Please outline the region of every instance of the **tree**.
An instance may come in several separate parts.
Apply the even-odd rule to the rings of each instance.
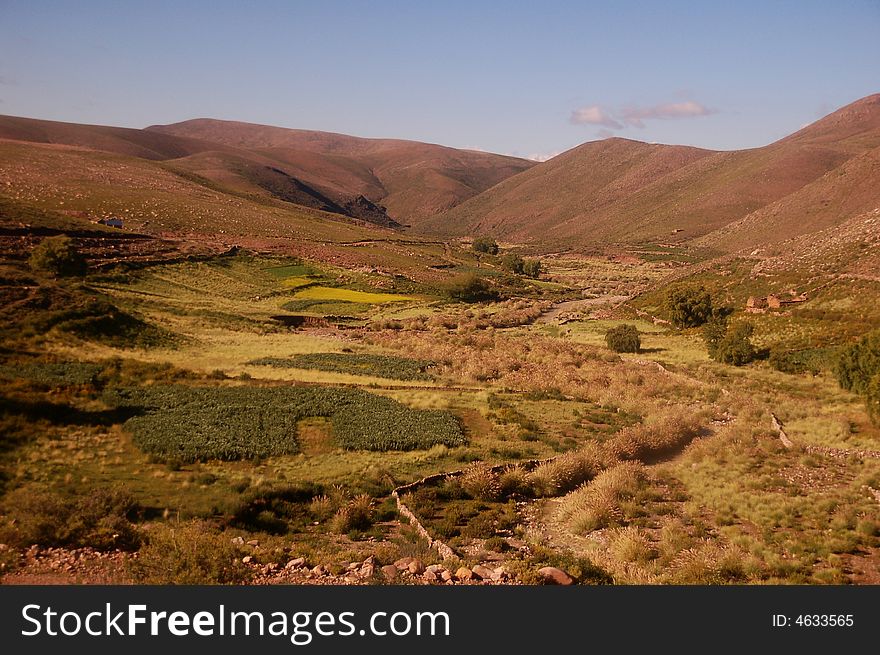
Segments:
[[[61,235],[43,239],[33,250],[28,261],[29,265],[34,269],[44,271],[58,277],[65,276],[84,275],[86,271],[86,260],[77,250],[73,241],[70,237]]]
[[[835,367],[835,372],[841,387],[864,396],[869,415],[874,423],[880,425],[880,328],[864,335],[858,342],[842,349]]]
[[[520,255],[509,253],[501,256],[501,263],[502,267],[511,272],[517,274],[523,274],[524,272],[525,261]]]
[[[448,288],[448,293],[451,298],[463,302],[471,303],[497,300],[499,296],[497,292],[484,278],[480,277],[473,273],[469,273],[459,277],[452,281]]]
[[[473,240],[472,248],[474,252],[493,255],[497,255],[499,251],[499,247],[496,241],[490,237],[478,237]]]
[[[523,266],[523,274],[530,278],[536,279],[540,276],[542,269],[542,265],[539,259],[525,259]]]
[[[641,348],[640,336],[638,330],[634,325],[625,324],[613,328],[607,331],[605,335],[605,340],[609,349],[615,352],[620,353],[624,352],[631,353],[639,353]]]
[[[710,293],[703,287],[677,286],[667,290],[666,304],[671,320],[675,326],[680,328],[697,327],[701,326],[710,318],[712,311],[712,301]]]
[[[702,328],[702,335],[703,339],[706,344],[708,353],[712,359],[716,359],[718,348],[721,343],[727,334],[728,326],[728,316],[732,313],[732,309],[728,307],[719,307],[712,310],[709,318]]]
[[[739,323],[727,329],[725,334],[718,344],[713,359],[722,363],[740,366],[753,361],[758,354],[750,340],[755,328],[749,323]]]
[[[838,358],[835,368],[835,372],[841,387],[859,394],[864,394],[874,376],[880,374],[880,328],[864,335],[859,341],[843,349]]]

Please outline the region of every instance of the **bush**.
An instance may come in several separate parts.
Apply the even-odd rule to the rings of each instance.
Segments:
[[[525,261],[520,255],[510,253],[502,256],[501,259],[501,264],[504,269],[516,274],[523,274]]]
[[[609,349],[618,353],[636,353],[640,352],[641,343],[638,329],[633,325],[624,324],[613,328],[607,331],[605,335],[605,340]]]
[[[841,387],[859,394],[865,394],[873,378],[880,373],[880,328],[863,336],[858,342],[843,349],[839,355],[835,369],[836,376]]]
[[[360,494],[353,499],[346,505],[340,508],[335,514],[331,523],[331,529],[335,532],[341,534],[346,534],[352,531],[363,531],[369,529],[373,523],[372,499],[366,494]]]
[[[496,241],[490,237],[478,237],[473,240],[472,248],[474,252],[497,255],[499,251],[499,247]]]
[[[33,250],[28,261],[32,269],[48,272],[55,276],[80,276],[85,274],[87,268],[85,258],[78,252],[73,241],[70,237],[61,235],[43,239]]]
[[[728,324],[728,317],[733,311],[731,308],[723,307],[712,309],[709,317],[702,329],[702,337],[707,347],[708,354],[712,359],[716,359],[718,348],[720,344],[727,334]]]
[[[473,273],[469,273],[457,278],[451,282],[448,288],[448,294],[452,299],[467,303],[484,302],[496,300],[499,298],[498,292],[484,279]]]
[[[463,490],[472,498],[485,501],[495,501],[500,500],[502,493],[502,489],[498,475],[494,473],[489,465],[485,464],[474,464],[465,470],[460,479],[460,483]]]
[[[540,275],[542,271],[542,265],[539,259],[525,259],[523,265],[523,269],[522,273],[527,277],[537,279]]]
[[[0,526],[0,541],[20,547],[35,545],[47,547],[91,547],[98,550],[135,549],[140,545],[140,535],[132,522],[136,517],[140,507],[127,493],[117,489],[95,488],[71,497],[45,488],[22,487],[7,494],[3,502],[3,513],[14,520],[11,524]]]
[[[140,584],[167,584],[184,585],[207,584],[241,584],[251,576],[240,555],[227,536],[213,532],[207,524],[198,522],[173,526],[158,525],[151,529],[147,542],[140,550],[137,557],[130,565],[130,571],[134,579]]]
[[[724,336],[716,346],[713,359],[722,363],[740,366],[752,361],[756,358],[757,353],[750,339],[754,329],[750,323],[739,323],[726,331]]]
[[[666,306],[673,324],[678,328],[698,327],[704,324],[710,317],[712,313],[712,301],[710,293],[703,287],[681,286],[675,286],[668,290],[666,300]]]
[[[880,425],[880,372],[872,378],[866,393],[866,403],[868,412],[871,419],[874,423]]]
[[[880,424],[880,329],[867,333],[856,343],[844,349],[840,354],[836,363],[835,370],[840,386],[845,389],[852,391],[865,397],[868,412],[874,424]]]

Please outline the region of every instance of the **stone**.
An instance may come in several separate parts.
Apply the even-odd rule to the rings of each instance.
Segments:
[[[242,563],[247,564],[251,563],[253,561],[253,557],[249,555],[242,557]]]
[[[358,575],[363,578],[371,578],[374,574],[374,565],[370,563],[364,565],[359,569]]]
[[[440,576],[443,581],[448,582],[452,581],[453,575],[450,571],[446,570],[442,570],[444,571],[441,571]]]
[[[473,579],[474,574],[469,568],[462,566],[457,570],[455,574],[455,578],[461,581],[469,581]]]
[[[555,567],[545,566],[538,570],[538,574],[543,580],[545,584],[559,585],[566,586],[571,585],[575,582],[572,577],[564,571]]]
[[[254,547],[259,546],[259,541],[255,539],[245,542],[247,543],[247,545]]]
[[[438,577],[436,573],[426,570],[422,575],[422,579],[430,583],[434,583],[438,581]]]
[[[426,571],[428,571],[438,575],[444,570],[443,566],[439,564],[433,564],[426,567]]]
[[[472,572],[478,579],[485,580],[493,580],[497,579],[497,574],[496,576],[495,571],[483,565],[478,564],[472,567]]]
[[[239,536],[238,536],[231,539],[231,543],[234,545],[239,546],[243,546],[245,542],[244,541],[243,537]]]
[[[304,558],[300,557],[289,560],[285,566],[286,569],[290,569],[297,568],[304,566],[305,562]]]
[[[401,558],[394,562],[394,566],[400,571],[408,570],[410,563],[414,561],[415,558],[409,557]]]
[[[425,570],[425,565],[420,559],[414,559],[409,563],[408,568],[409,572],[414,575],[421,575]]]
[[[325,572],[325,570],[323,566],[319,564],[320,565],[317,565],[311,569],[311,573],[317,577],[323,576]]]
[[[396,565],[392,564],[382,566],[381,570],[383,575],[387,581],[394,581],[398,577],[399,571]]]

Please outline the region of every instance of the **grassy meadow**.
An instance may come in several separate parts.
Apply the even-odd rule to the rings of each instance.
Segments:
[[[19,554],[32,544],[140,552],[146,564],[127,573],[134,581],[231,582],[244,580],[240,557],[280,566],[293,557],[336,569],[372,554],[381,565],[409,555],[436,562],[440,557],[396,514],[394,488],[440,472],[453,474],[405,493],[404,499],[430,532],[453,548],[457,564],[501,563],[523,583],[536,583],[538,567],[553,563],[585,583],[854,583],[878,581],[880,506],[870,490],[880,488],[880,429],[870,422],[861,398],[839,388],[829,363],[836,350],[875,321],[864,292],[855,298],[833,284],[790,313],[747,316],[742,311],[747,295],[768,291],[762,278],[750,288],[710,270],[695,277],[736,308],[733,319],[753,321],[755,345],[769,349],[786,342],[826,354],[804,373],[782,373],[764,358],[740,367],[711,360],[699,329],[676,329],[663,322],[662,284],[689,271],[695,255],[648,246],[630,253],[545,255],[539,281],[506,273],[495,259],[461,252],[436,277],[411,268],[354,267],[274,254],[251,253],[142,266],[106,268],[71,281],[42,277],[20,264],[7,264],[3,276],[42,295],[4,319],[2,361],[0,542]],[[203,564],[215,550],[237,557],[235,566],[199,564],[190,578],[163,559],[161,545],[173,532]],[[493,282],[497,299],[474,303],[452,301],[448,285],[474,271]],[[639,329],[640,352],[616,354],[605,345],[607,330],[625,324]],[[27,564],[23,556],[3,555],[8,576]],[[838,312],[855,312],[858,319],[836,332]],[[291,328],[278,316],[309,316],[313,322]],[[772,426],[776,415],[794,446],[787,449]],[[116,312],[98,316],[95,301]],[[254,539],[259,549],[235,550]]]

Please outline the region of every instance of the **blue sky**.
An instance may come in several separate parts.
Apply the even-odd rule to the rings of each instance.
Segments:
[[[203,116],[379,137],[398,137],[535,157],[546,156],[610,134],[635,139],[725,149],[762,146],[853,100],[880,91],[880,0],[721,2],[446,2],[324,1],[302,2],[59,2],[0,0],[0,114],[136,127]]]

